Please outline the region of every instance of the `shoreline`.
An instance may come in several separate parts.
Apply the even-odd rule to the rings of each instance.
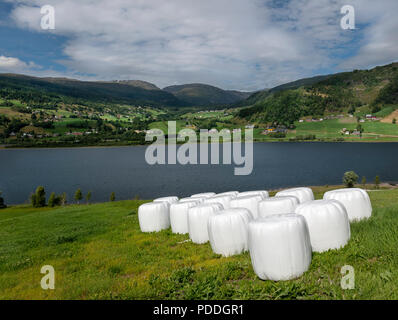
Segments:
[[[130,147],[144,147],[152,144],[122,144],[120,145],[99,145],[77,146],[62,146],[58,147],[52,146],[49,147],[45,146],[42,147],[38,146],[27,147],[21,146],[0,145],[0,150],[26,150],[33,149],[31,150],[50,149],[64,149],[87,148],[107,148]],[[394,143],[398,143],[398,140],[390,141],[377,141],[367,140],[355,141],[351,140],[347,141],[310,141],[306,140],[298,141],[290,141],[287,140],[283,141],[253,141],[253,143],[367,143],[371,144]],[[186,143],[177,143],[177,145],[183,145]],[[223,142],[219,143],[223,145]],[[242,139],[242,143],[244,142]],[[165,144],[166,146],[169,144]],[[200,142],[197,143],[200,144]]]
[[[353,188],[361,188],[367,192],[371,192],[391,190],[398,189],[398,185],[393,182],[380,182],[379,188],[375,188],[374,183],[366,183],[365,187],[361,184],[356,184]],[[344,185],[338,184],[340,185],[319,185],[305,186],[311,188],[314,192],[318,192],[328,190],[333,190],[337,189],[346,188]],[[270,196],[274,196],[274,194],[280,191],[293,188],[304,187],[303,185],[297,185],[293,186],[288,186],[272,189],[267,190],[270,194]],[[69,203],[64,206],[85,205],[91,205],[108,203],[111,201],[102,201],[86,203],[82,199],[82,203],[79,204],[75,203]],[[11,204],[7,204],[7,208],[20,207],[31,207],[31,205],[27,200],[23,203]],[[145,201],[143,202],[153,201],[153,199],[145,199],[138,197],[138,199],[121,199],[114,202],[133,201]]]

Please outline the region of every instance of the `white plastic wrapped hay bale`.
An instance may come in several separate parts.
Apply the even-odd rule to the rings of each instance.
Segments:
[[[358,221],[364,219],[370,218],[372,214],[372,207],[370,199],[367,192],[365,190],[358,188],[348,188],[346,189],[341,189],[329,191],[325,193],[323,198],[326,200],[336,200],[342,203],[346,209],[350,221]]]
[[[198,198],[200,197],[194,198],[189,197],[187,198],[182,198],[177,202],[181,203],[188,202],[193,202],[193,201],[198,203],[202,203],[203,202],[205,198]]]
[[[229,196],[233,197],[233,198],[238,196],[239,194],[239,192],[237,191],[227,191],[229,192],[218,193],[217,196]]]
[[[192,195],[190,196],[193,198],[208,198],[212,197],[216,195],[216,193],[212,192],[208,192],[204,193],[200,193]]]
[[[207,224],[210,217],[215,215],[219,213],[223,208],[221,204],[217,203],[211,203],[209,204],[204,204],[197,206],[189,208],[188,213],[188,222],[189,236],[193,243],[200,244],[205,243],[209,241],[208,228]]]
[[[158,198],[152,201],[155,202],[167,202],[170,206],[173,203],[175,203],[179,201],[178,197],[174,196],[169,196],[171,197],[166,197]]]
[[[248,250],[248,223],[253,219],[251,214],[247,209],[241,208],[234,209],[231,209],[220,211],[219,214],[211,216],[208,220],[208,230],[210,243],[214,253],[222,255],[226,257],[244,252]]]
[[[288,214],[286,215],[274,215],[249,222],[248,244],[252,263],[255,272],[260,279],[277,281],[294,279],[300,276],[307,271],[311,263],[312,255],[310,239],[307,225],[304,217],[296,214]]]
[[[170,207],[170,221],[172,232],[178,234],[186,234],[189,232],[188,223],[188,212],[189,208],[199,205],[199,201],[191,201],[173,203]]]
[[[275,195],[276,197],[283,196],[294,196],[298,198],[300,203],[303,203],[307,201],[313,201],[314,199],[314,195],[312,189],[305,187],[301,187],[299,188],[295,188],[283,190],[279,192]]]
[[[259,203],[258,209],[259,217],[265,217],[276,214],[283,214],[294,213],[296,208],[299,204],[299,199],[294,196],[282,196],[278,197],[273,197],[265,199]]]
[[[250,196],[238,197],[234,199],[231,200],[230,205],[231,208],[244,208],[250,211],[254,219],[257,219],[258,215],[258,207],[259,203],[263,200],[262,196],[258,195],[254,195],[256,196]]]
[[[256,191],[248,191],[239,193],[238,197],[252,196],[256,196],[258,195],[262,196],[263,199],[269,198],[269,194],[268,191],[262,190],[258,190]]]
[[[224,209],[229,209],[230,207],[230,203],[233,198],[233,197],[228,195],[220,196],[219,197],[218,195],[213,197],[205,199],[203,203],[205,204],[214,203],[218,203],[222,205]]]
[[[348,215],[344,206],[339,202],[335,200],[316,200],[299,205],[295,210],[296,214],[302,215],[306,220],[309,231],[312,250],[316,252],[323,252],[332,249],[338,249],[344,247],[348,242],[350,238],[350,225]]]
[[[169,209],[169,204],[166,202],[153,202],[151,203],[147,203],[140,206],[138,210],[138,215],[140,228],[142,232],[157,232],[166,229],[170,228]]]

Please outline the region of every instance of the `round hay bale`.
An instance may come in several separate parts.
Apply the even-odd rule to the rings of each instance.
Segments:
[[[192,202],[202,203],[203,202],[205,198],[193,198],[189,197],[187,198],[181,198],[179,201],[179,203]]]
[[[312,201],[314,200],[314,196],[313,191],[309,188],[305,187],[301,187],[299,188],[295,188],[283,190],[279,192],[275,195],[276,197],[283,196],[294,196],[298,198],[300,203],[303,203],[307,201]]]
[[[167,202],[170,206],[173,202],[174,203],[178,202],[178,197],[174,196],[169,196],[171,197],[166,197],[158,198],[152,201],[155,202]]]
[[[173,203],[170,207],[170,221],[172,232],[178,234],[186,234],[189,232],[188,225],[188,212],[189,208],[199,205],[199,201],[185,201],[187,202],[183,202]]]
[[[263,199],[269,198],[269,194],[268,191],[262,190],[258,190],[256,191],[248,191],[239,193],[238,197],[250,196],[254,196],[258,195],[262,196]]]
[[[213,216],[223,209],[222,205],[217,203],[212,203],[208,204],[204,204],[196,206],[189,208],[188,213],[188,222],[189,236],[193,243],[201,244],[205,243],[209,241],[208,229],[207,225],[209,217]]]
[[[238,197],[234,199],[231,200],[230,205],[231,208],[244,208],[250,211],[254,219],[258,219],[258,204],[263,200],[262,196],[258,195],[254,195],[256,196],[248,196]]]
[[[209,192],[205,193],[200,193],[192,195],[190,196],[193,198],[208,198],[212,197],[216,195],[216,193],[212,192]]]
[[[157,232],[166,229],[170,228],[169,209],[169,204],[166,202],[153,202],[151,203],[147,203],[140,206],[138,210],[138,216],[140,228],[142,232]]]
[[[315,201],[307,202],[298,206],[294,212],[305,217],[308,226],[312,250],[316,252],[323,252],[332,249],[338,249],[344,247],[348,242],[350,238],[350,225],[348,215],[344,206],[339,202],[335,200],[317,200]]]
[[[230,207],[230,203],[233,198],[234,197],[226,195],[224,196],[218,196],[218,195],[213,197],[205,199],[203,203],[205,204],[214,203],[218,203],[222,205],[224,209],[229,209]]]
[[[364,219],[370,218],[372,214],[372,207],[370,199],[367,192],[365,190],[358,188],[349,188],[345,189],[340,189],[329,191],[325,193],[323,198],[326,200],[336,200],[342,203],[346,209],[348,216],[350,221],[358,221]]]
[[[239,192],[237,191],[229,191],[227,192],[219,193],[215,196],[229,196],[233,197],[233,198],[238,196],[239,194]]]
[[[253,219],[251,214],[247,209],[241,208],[237,208],[220,211],[218,215],[211,216],[208,220],[208,230],[210,243],[214,253],[222,255],[226,257],[244,252],[248,250],[248,223]]]
[[[299,204],[299,199],[294,196],[282,196],[278,197],[273,197],[265,199],[259,203],[258,208],[259,217],[265,217],[276,214],[283,214],[294,213],[296,208]]]
[[[248,244],[252,263],[255,272],[260,279],[277,281],[284,280],[290,280],[298,277],[308,270],[310,265],[312,256],[310,239],[307,225],[304,217],[296,214],[289,214],[285,215],[274,215],[249,222]]]

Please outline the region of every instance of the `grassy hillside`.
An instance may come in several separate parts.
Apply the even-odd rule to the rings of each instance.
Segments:
[[[358,109],[367,107],[369,112],[376,113],[389,105],[398,104],[398,62],[382,67],[377,67],[371,70],[357,70],[324,77],[305,79],[278,87],[264,92],[260,92],[250,97],[246,102],[253,107],[244,109],[239,113],[239,117],[249,120],[257,120],[257,122],[283,124],[288,125],[304,116],[323,116],[334,112],[350,113],[354,114]]]
[[[169,92],[173,94],[179,99],[185,102],[190,105],[201,106],[215,106],[231,104],[244,99],[250,95],[249,93],[234,91],[227,91],[213,86],[202,84],[188,84],[184,85],[169,86],[162,90]]]
[[[398,299],[398,259],[396,253],[398,242],[398,189],[369,192],[374,210],[371,220],[351,224],[352,238],[345,248],[320,254],[315,252],[309,271],[297,280],[277,282],[259,280],[253,271],[248,253],[228,258],[223,258],[213,253],[209,244],[197,245],[186,241],[188,236],[171,234],[170,230],[158,233],[144,234],[138,230],[137,208],[143,201],[127,201],[88,205],[72,205],[68,207],[35,209],[23,206],[0,210],[0,299],[7,299]],[[52,265],[55,269],[55,290],[42,290],[40,286],[40,270],[43,265]],[[355,270],[355,290],[342,290],[340,286],[341,277],[340,270],[343,265],[352,265]],[[314,188],[317,199],[330,188]]]

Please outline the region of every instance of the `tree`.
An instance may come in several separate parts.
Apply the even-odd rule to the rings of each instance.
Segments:
[[[0,209],[6,208],[7,207],[4,203],[4,198],[1,196],[2,194],[1,190],[0,193]]]
[[[350,172],[346,172],[343,177],[343,181],[344,185],[348,188],[353,188],[354,186],[357,182],[359,177],[358,176],[354,171],[348,171]]]
[[[364,130],[361,124],[358,124],[356,130],[360,132],[360,137],[362,137],[362,132],[363,134]]]
[[[44,187],[42,186],[38,186],[34,194],[31,195],[31,202],[32,206],[36,208],[43,207],[46,205],[46,200]]]
[[[366,178],[364,175],[362,178],[361,184],[362,182],[363,187],[365,187],[366,183]]]
[[[395,117],[392,121],[392,124],[396,124],[396,119]]]
[[[110,197],[110,201],[112,202],[115,201],[116,197],[115,199],[115,192],[112,192]]]
[[[79,189],[77,189],[75,193],[74,198],[77,202],[79,205],[80,199],[81,201],[83,197],[82,194],[80,187]]]
[[[50,195],[48,202],[48,206],[53,207],[56,205],[56,196],[54,192],[53,191]]]
[[[377,175],[375,178],[375,187],[378,189],[380,185],[380,177]]]
[[[64,192],[60,197],[60,205],[64,206],[65,205],[67,204],[67,194]]]
[[[92,194],[91,191],[89,191],[86,196],[86,200],[88,204],[89,203],[91,199]]]

